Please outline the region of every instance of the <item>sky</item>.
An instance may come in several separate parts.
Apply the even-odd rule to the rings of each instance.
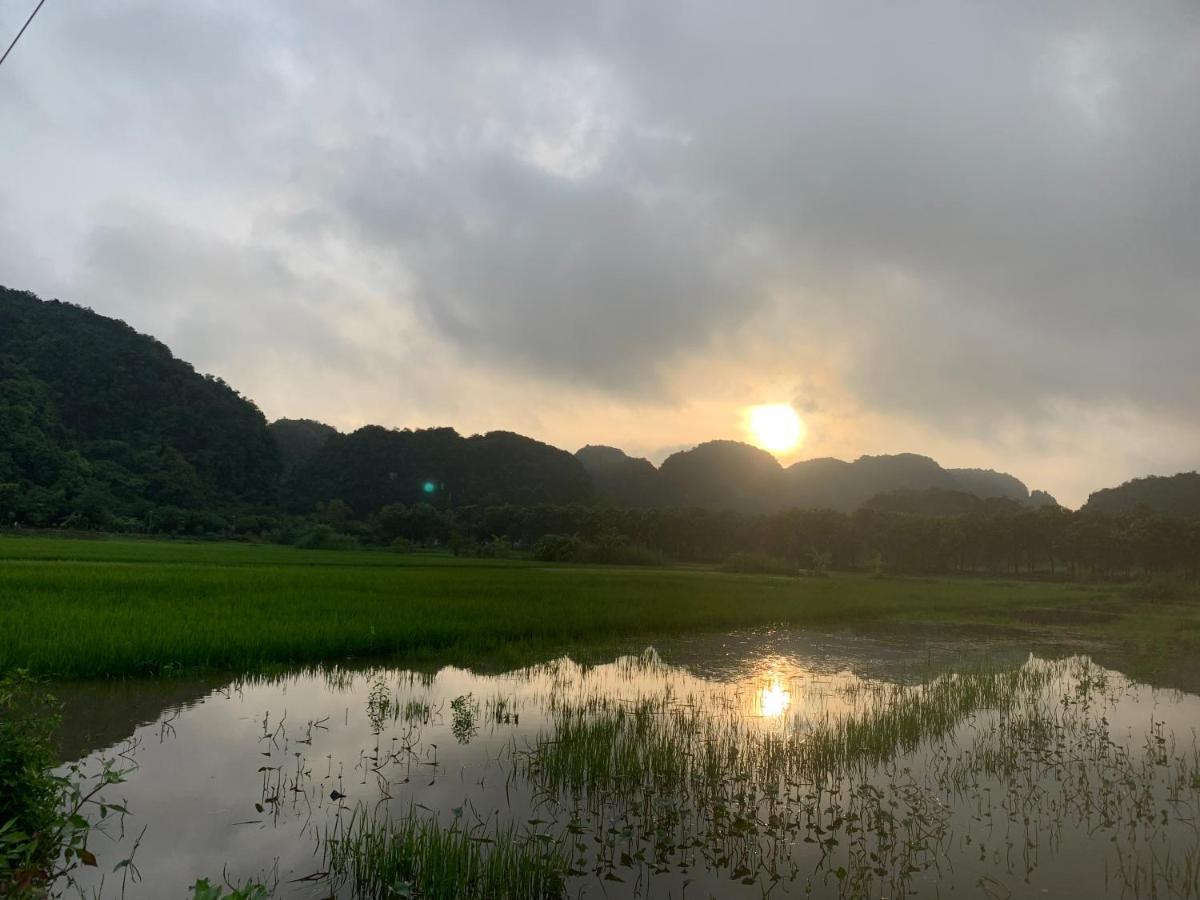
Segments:
[[[1091,491],[1138,476],[1196,469],[1200,441],[1200,4],[1185,2],[962,0],[955,2],[759,2],[342,0],[49,0],[0,73],[0,284],[79,303],[155,336],[202,371],[220,375],[273,417],[313,417],[347,430],[366,424],[515,430],[568,449],[603,442],[655,460],[709,438],[744,439],[747,406],[790,402],[803,418],[808,439],[782,460],[912,451],[944,463],[1006,470],[1074,507]],[[0,0],[0,35],[7,44],[34,1]]]

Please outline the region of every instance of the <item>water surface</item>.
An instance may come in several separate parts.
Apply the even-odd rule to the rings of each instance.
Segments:
[[[131,814],[91,845],[101,865],[79,876],[85,892],[134,898],[183,898],[195,878],[263,881],[284,898],[350,897],[351,887],[328,876],[328,842],[360,817],[426,816],[485,835],[508,827],[570,846],[570,897],[898,896],[1070,897],[1198,894],[1200,768],[1196,748],[1200,696],[1139,685],[1082,657],[1047,659],[1003,643],[778,631],[676,640],[583,664],[567,656],[502,674],[449,666],[422,672],[396,668],[329,668],[284,676],[212,682],[116,682],[68,687],[64,745],[89,768],[115,753],[132,771],[111,796],[125,798]],[[981,670],[1026,673],[1029,693],[1019,708],[1005,710],[957,697],[949,721],[927,711],[952,673]],[[772,758],[772,753],[804,754],[839,730],[850,727],[833,773],[815,773]],[[609,734],[644,764],[581,755],[591,736]],[[701,772],[699,759],[723,741],[740,742],[746,753],[725,757],[718,776]],[[135,881],[110,871],[139,838]]]

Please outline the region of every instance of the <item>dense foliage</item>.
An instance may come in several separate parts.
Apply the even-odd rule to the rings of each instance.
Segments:
[[[696,508],[624,508],[577,504],[435,506],[429,503],[391,504],[364,518],[345,517],[324,528],[320,541],[299,540],[307,548],[333,547],[339,534],[363,546],[440,547],[467,556],[529,555],[550,561],[641,563],[660,561],[726,563],[735,558],[755,557],[771,571],[825,570],[913,573],[1041,574],[1108,577],[1172,572],[1195,578],[1200,566],[1200,521],[1158,515],[1148,510],[1115,516],[1067,510],[1054,505],[1033,509],[1002,499],[983,500],[959,493],[915,492],[881,496],[878,502],[849,514],[831,510],[791,510],[775,513],[744,513]],[[944,502],[966,508],[931,508]]]
[[[1031,493],[1023,482],[1009,474],[996,472],[989,469],[967,468],[947,469],[956,484],[955,489],[986,499],[991,498],[1004,498],[1024,504],[1031,502]],[[1043,505],[1035,501],[1033,505]]]
[[[0,677],[0,895],[5,895],[5,885],[21,886],[36,883],[48,867],[57,848],[53,839],[58,813],[59,787],[51,772],[56,761],[51,737],[58,720],[46,714],[47,700],[34,681],[16,671]]]
[[[830,510],[799,510],[757,515],[694,509],[603,509],[576,507],[499,507],[459,509],[436,527],[443,533],[459,529],[475,542],[502,536],[518,547],[532,547],[544,534],[575,535],[586,542],[614,536],[677,561],[722,562],[738,554],[759,554],[787,562],[792,568],[944,573],[1030,573],[1090,575],[1127,575],[1172,571],[1195,577],[1200,566],[1200,522],[1142,513],[1117,516],[1070,512],[1060,507],[942,516],[915,515],[863,509],[850,515]]]
[[[669,498],[657,468],[646,459],[630,457],[620,449],[597,445],[588,445],[577,451],[575,455],[592,479],[598,501],[608,505],[638,507],[669,505]]]
[[[673,454],[664,461],[659,471],[671,499],[682,506],[753,511],[763,510],[779,503],[774,491],[784,473],[775,457],[763,450],[743,443],[723,440],[703,443],[693,449]]]
[[[879,493],[863,504],[863,509],[931,516],[998,513],[1014,513],[1021,510],[1022,504],[1003,496],[989,496],[985,498],[964,491],[931,488],[923,490],[903,489]]]
[[[41,526],[58,525],[136,530],[153,527],[154,510],[207,511],[273,501],[279,466],[277,451],[260,410],[219,379],[200,375],[161,344],[119,322],[63,302],[42,302],[31,294],[0,289],[0,521]]]
[[[284,477],[286,478],[308,465],[330,438],[339,433],[331,426],[309,419],[279,419],[269,424],[269,429],[274,439],[279,452]]]
[[[97,832],[112,841],[106,827],[122,828],[127,811],[123,803],[104,797],[105,789],[122,783],[130,770],[117,768],[115,758],[101,757],[91,766],[87,761],[71,763],[55,773],[57,758],[54,738],[59,724],[57,702],[46,691],[44,685],[24,670],[0,667],[0,896],[10,900],[43,900],[72,893],[79,888],[72,874],[81,866],[96,867],[101,863],[89,847],[90,839]],[[123,895],[132,860],[131,856],[112,865],[112,873],[125,872],[121,882]],[[137,841],[130,852],[136,853]]]
[[[1190,472],[1167,477],[1155,476],[1131,480],[1117,487],[1097,491],[1090,496],[1084,507],[1088,512],[1115,513],[1131,513],[1142,505],[1161,513],[1192,518],[1200,518],[1200,473]]]
[[[351,515],[366,516],[395,503],[410,504],[424,500],[442,507],[481,503],[566,503],[591,501],[593,492],[591,481],[580,463],[570,454],[529,438],[507,432],[496,432],[464,438],[451,428],[389,430],[378,426],[367,426],[347,435],[336,434],[328,438],[306,466],[285,482],[283,496],[288,509],[303,513],[333,501],[344,504]]]

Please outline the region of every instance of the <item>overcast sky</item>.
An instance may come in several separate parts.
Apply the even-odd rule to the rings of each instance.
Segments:
[[[83,304],[155,335],[201,370],[222,376],[274,417],[315,417],[347,430],[362,424],[516,430],[567,448],[606,442],[652,458],[711,437],[739,438],[747,404],[791,401],[805,418],[810,438],[793,458],[914,450],[950,465],[1002,468],[1076,506],[1091,490],[1144,474],[1195,469],[1200,457],[1200,3],[1187,2],[854,2],[525,2],[49,0],[0,73],[0,283]],[[0,33],[7,44],[34,1],[0,0]]]

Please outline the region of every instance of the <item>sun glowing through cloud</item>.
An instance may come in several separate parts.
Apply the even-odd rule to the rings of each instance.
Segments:
[[[806,430],[803,422],[790,404],[765,404],[748,408],[747,425],[752,441],[759,447],[773,453],[783,453],[796,449],[803,441],[806,435]]]

